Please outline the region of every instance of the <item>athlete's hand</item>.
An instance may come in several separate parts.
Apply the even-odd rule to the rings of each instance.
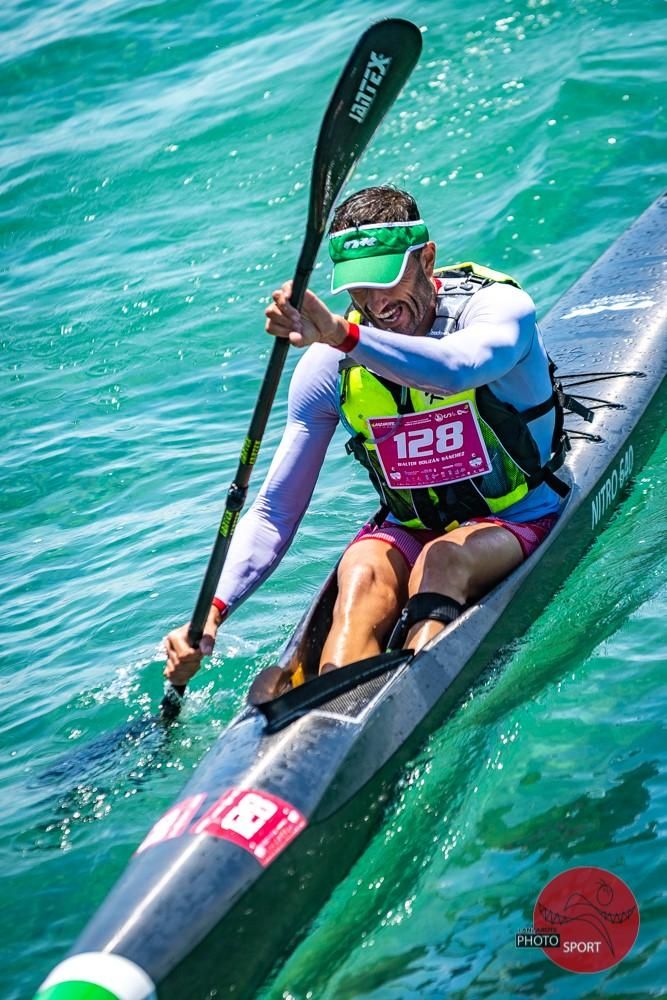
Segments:
[[[216,608],[212,608],[210,613],[198,648],[191,647],[188,641],[189,622],[171,631],[165,638],[167,661],[164,671],[164,675],[171,684],[178,686],[186,685],[200,668],[203,657],[211,655],[213,650],[217,633],[221,618],[220,613]]]
[[[290,280],[272,294],[273,303],[266,310],[266,331],[271,335],[289,339],[290,343],[297,347],[306,347],[317,342],[338,346],[346,338],[348,331],[347,323],[343,317],[330,311],[326,305],[312,292],[307,289],[300,312],[289,304],[292,287]]]

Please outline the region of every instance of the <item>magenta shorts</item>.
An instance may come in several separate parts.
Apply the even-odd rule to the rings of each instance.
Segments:
[[[377,529],[371,524],[366,524],[352,541],[351,545],[370,538],[384,541],[401,552],[411,569],[425,544],[438,538],[443,537],[441,533],[425,529],[408,528],[385,521]],[[488,523],[505,528],[518,540],[523,553],[524,559],[531,555],[550,532],[558,519],[558,515],[548,515],[530,522],[516,523],[492,516],[471,518],[463,524]]]

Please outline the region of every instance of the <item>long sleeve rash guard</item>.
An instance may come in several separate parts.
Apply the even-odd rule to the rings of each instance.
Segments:
[[[361,326],[359,343],[350,354],[352,359],[377,374],[397,382],[444,396],[488,384],[497,397],[523,411],[547,399],[552,392],[546,352],[536,323],[534,303],[526,293],[508,284],[493,284],[472,296],[461,318],[459,330],[446,336],[435,333],[420,338]],[[250,595],[274,570],[287,549],[308,506],[331,438],[338,422],[338,365],[342,353],[328,345],[316,344],[307,350],[295,368],[289,389],[287,421],[284,434],[259,493],[236,530],[215,596],[231,610]],[[503,519],[525,522],[559,511],[559,497],[544,483],[503,513]],[[554,425],[553,411],[530,424],[544,463],[549,459]]]

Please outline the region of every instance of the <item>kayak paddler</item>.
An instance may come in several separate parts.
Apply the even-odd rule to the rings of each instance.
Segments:
[[[348,545],[338,568],[338,593],[331,630],[321,652],[321,673],[377,654],[386,648],[420,648],[529,556],[554,527],[567,487],[554,475],[565,455],[562,414],[532,299],[510,276],[467,261],[435,269],[436,249],[412,195],[393,186],[364,188],[337,206],[329,235],[333,294],[348,292],[352,304],[343,316],[307,290],[300,313],[289,305],[290,282],[275,291],[266,313],[266,332],[305,350],[291,378],[286,427],[262,488],[235,532],[199,649],[188,646],[186,624],[168,634],[165,676],[174,684],[186,684],[212,649],[220,623],[271,574],[288,548],[309,503],[331,438],[340,420],[349,433],[347,452],[364,466],[381,502],[379,511]]]

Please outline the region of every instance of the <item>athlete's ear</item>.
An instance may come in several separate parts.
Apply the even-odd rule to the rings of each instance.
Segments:
[[[425,274],[428,279],[432,279],[435,263],[436,246],[434,242],[430,241],[425,244],[421,250],[420,260]]]

